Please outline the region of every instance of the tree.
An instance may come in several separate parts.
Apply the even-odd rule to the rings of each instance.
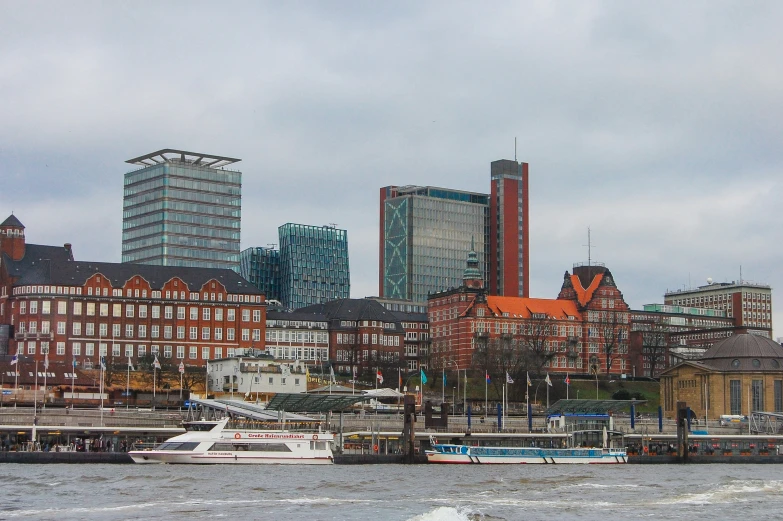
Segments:
[[[522,365],[536,376],[541,376],[543,368],[553,360],[559,351],[556,345],[551,342],[552,334],[556,319],[544,313],[533,313],[530,318],[522,325],[522,331],[518,338],[522,347],[524,360]]]
[[[607,378],[610,377],[611,369],[614,362],[627,354],[628,350],[628,313],[620,311],[594,311],[597,320],[592,332],[597,334],[604,352],[604,359]]]
[[[642,331],[642,348],[643,358],[649,362],[649,376],[654,377],[658,368],[664,368],[667,354],[670,346],[670,328],[666,321],[666,317],[660,316],[653,318],[651,322],[640,324]]]

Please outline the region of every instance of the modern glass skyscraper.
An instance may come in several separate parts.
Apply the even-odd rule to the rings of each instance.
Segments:
[[[286,308],[293,309],[337,299],[350,298],[350,282],[347,231],[327,226],[316,226],[288,223],[279,227],[281,289],[281,302]]]
[[[188,267],[228,268],[239,271],[241,201],[241,172],[228,170],[223,168],[241,160],[233,158],[169,149],[165,149],[125,161],[143,168],[125,174],[124,187],[122,262]]]
[[[403,186],[381,188],[381,297],[426,302],[429,293],[461,286],[466,256],[474,240],[479,262],[479,267],[486,280],[488,265],[489,228],[488,223],[490,208],[488,195],[426,186]]]
[[[274,300],[281,301],[280,251],[269,247],[251,247],[242,251],[240,255],[240,275],[264,293],[267,302]]]

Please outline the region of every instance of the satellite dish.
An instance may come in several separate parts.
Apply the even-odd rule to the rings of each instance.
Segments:
[[[707,284],[710,285],[713,283],[713,279],[710,277],[708,277],[707,280]]]

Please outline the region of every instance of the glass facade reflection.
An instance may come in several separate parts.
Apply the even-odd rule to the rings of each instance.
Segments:
[[[272,300],[281,301],[280,276],[280,251],[272,248],[256,247],[252,247],[242,251],[240,255],[240,275],[264,293],[268,302]]]
[[[124,187],[122,261],[156,265],[239,269],[241,201],[241,172],[215,168],[216,164],[229,164],[238,160],[211,157],[201,154],[167,150],[127,162],[145,167],[125,174]],[[174,151],[178,157],[170,158],[165,155]]]
[[[489,237],[489,195],[430,187],[405,187],[396,189],[395,193],[384,201],[383,294],[385,298],[419,301],[426,301],[429,293],[461,286],[467,252],[471,250],[471,240],[475,241],[481,273],[487,278]]]
[[[281,291],[281,301],[284,307],[292,309],[350,297],[350,282],[347,231],[327,226],[314,226],[289,223],[279,227]]]

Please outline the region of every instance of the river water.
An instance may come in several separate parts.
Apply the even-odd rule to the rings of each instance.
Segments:
[[[725,519],[780,519],[783,514],[783,476],[779,465],[558,465],[491,465],[479,466],[451,465],[215,466],[131,465],[33,465],[3,464],[0,475],[0,519],[85,520],[166,519],[266,519],[410,521],[468,520],[661,519],[714,520]]]

